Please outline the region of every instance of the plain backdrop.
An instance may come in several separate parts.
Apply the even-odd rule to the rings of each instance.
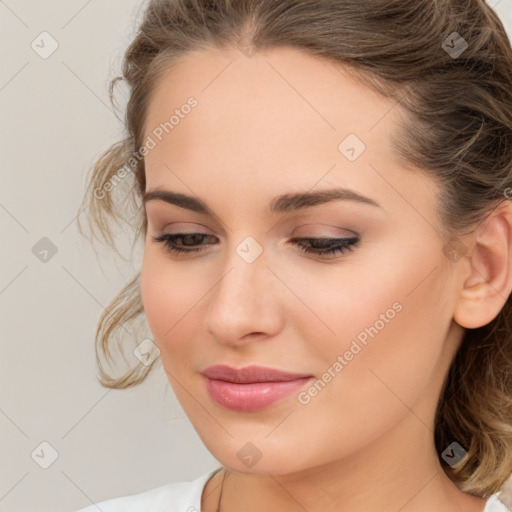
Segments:
[[[108,81],[120,73],[121,56],[131,40],[144,3],[139,0],[56,0],[37,2],[25,0],[0,0],[0,112],[0,216],[1,236],[0,299],[1,343],[0,366],[0,512],[69,512],[104,499],[139,492],[174,481],[191,480],[219,465],[202,443],[176,399],[161,368],[142,385],[128,390],[108,390],[98,384],[94,347],[96,323],[105,306],[140,267],[141,250],[124,262],[102,245],[95,248],[77,232],[76,220],[88,172],[101,152],[122,136],[122,126],[108,99]],[[512,0],[490,0],[490,5],[497,11],[512,35]]]

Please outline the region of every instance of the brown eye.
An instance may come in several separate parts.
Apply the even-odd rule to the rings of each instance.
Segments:
[[[203,248],[192,247],[195,245],[206,245],[198,243],[204,239],[211,240],[215,237],[202,233],[184,233],[170,234],[162,233],[158,236],[153,238],[154,241],[158,243],[164,243],[166,251],[183,254],[186,253],[193,253],[204,252]],[[193,248],[183,248],[183,246]],[[177,242],[182,245],[177,245]]]
[[[335,255],[338,251],[340,255],[346,252],[351,251],[355,248],[359,241],[359,237],[353,237],[349,238],[303,238],[293,239],[294,242],[301,242],[296,244],[302,252],[320,255]]]

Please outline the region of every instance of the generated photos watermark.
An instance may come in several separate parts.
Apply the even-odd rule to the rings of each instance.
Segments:
[[[368,345],[368,336],[372,339],[376,337],[395,317],[403,308],[402,303],[394,302],[391,308],[387,309],[385,313],[379,315],[379,319],[375,321],[373,325],[360,332],[352,342],[349,349],[345,351],[343,355],[338,355],[333,364],[327,368],[320,378],[315,381],[309,388],[298,393],[297,398],[302,405],[306,405],[325,388],[325,386],[335,378],[354,358],[358,354]]]
[[[198,103],[197,99],[192,96],[180,108],[176,108],[168,120],[162,122],[152,130],[151,134],[147,136],[143,144],[113,176],[99,187],[96,187],[93,193],[94,197],[99,200],[104,199],[105,195],[112,190],[120,182],[138,166],[136,165],[156,147],[158,143],[162,141],[164,136],[173,130],[191,113],[193,108],[197,107]]]

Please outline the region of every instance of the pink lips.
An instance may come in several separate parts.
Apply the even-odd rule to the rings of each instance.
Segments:
[[[215,402],[231,410],[244,411],[255,411],[266,407],[298,391],[314,376],[310,374],[301,374],[291,373],[266,367],[252,366],[236,369],[223,365],[216,365],[208,368],[202,372],[206,379],[206,386],[209,393]]]

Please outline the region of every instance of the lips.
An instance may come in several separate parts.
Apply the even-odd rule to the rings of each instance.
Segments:
[[[265,367],[253,366],[237,369],[224,365],[215,365],[203,371],[206,388],[210,396],[218,405],[231,410],[249,412],[260,410],[282,400],[299,391],[314,377],[309,374],[292,373]]]
[[[276,382],[289,381],[313,376],[310,374],[303,374],[286,372],[282,370],[273,369],[268,367],[257,366],[253,365],[238,369],[233,368],[226,365],[217,365],[206,368],[203,372],[205,376],[211,379],[220,380],[242,384],[262,382]]]

